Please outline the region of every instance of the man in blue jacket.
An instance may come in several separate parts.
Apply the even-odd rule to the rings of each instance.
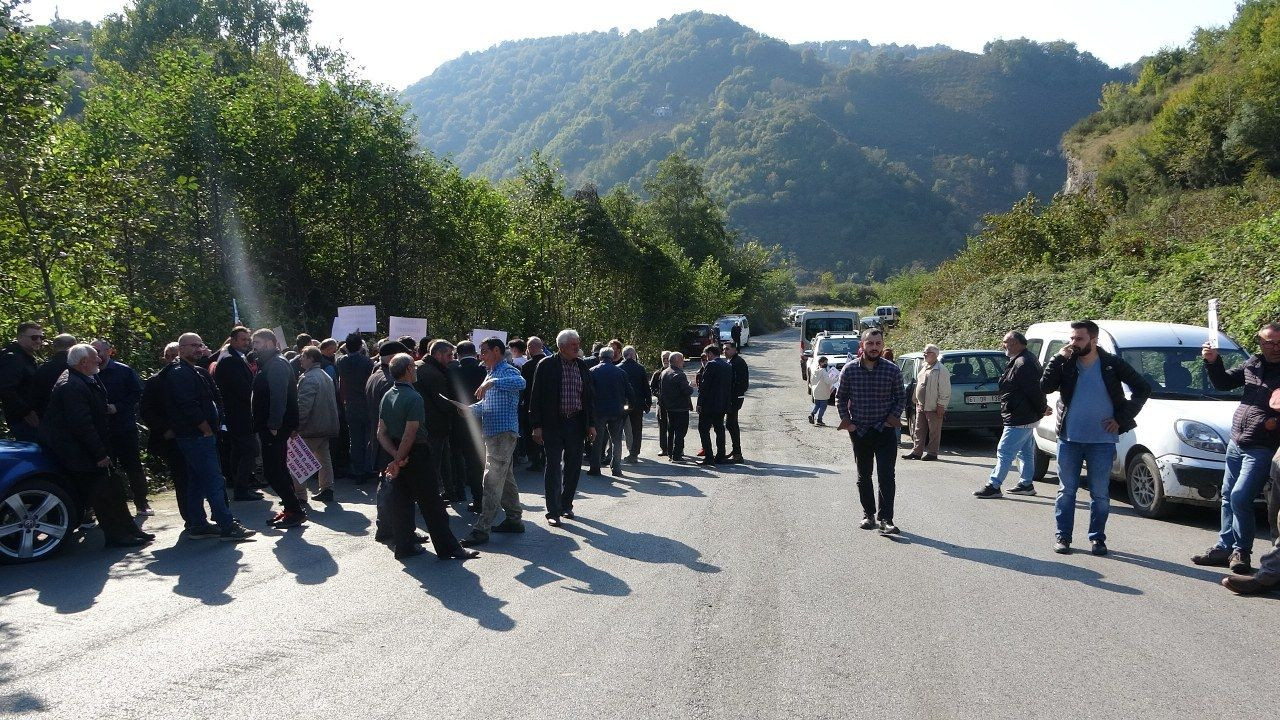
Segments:
[[[645,367],[638,361],[636,348],[629,345],[622,349],[622,362],[617,366],[625,372],[631,385],[633,399],[627,412],[626,434],[629,454],[624,460],[628,463],[638,463],[641,448],[644,416],[651,409],[652,401],[651,379]]]
[[[697,412],[699,416],[698,427],[703,449],[703,458],[698,464],[709,466],[728,462],[725,450],[725,417],[730,405],[732,387],[732,367],[721,358],[721,348],[715,344],[707,346],[705,353],[706,358],[698,384]],[[716,445],[713,453],[711,431],[715,431]]]
[[[588,475],[596,476],[600,474],[606,443],[610,447],[612,476],[621,478],[621,472],[624,427],[627,417],[627,408],[636,403],[632,385],[627,373],[613,362],[614,349],[607,346],[598,351],[598,364],[590,370],[595,390],[595,417],[596,439],[593,444]]]
[[[113,464],[124,471],[128,480],[131,498],[139,515],[147,516],[155,515],[147,500],[147,481],[139,451],[138,416],[137,411],[143,388],[142,380],[132,368],[114,359],[115,349],[108,340],[99,339],[91,343],[98,355],[99,361],[98,381],[106,391],[108,402],[108,444]]]

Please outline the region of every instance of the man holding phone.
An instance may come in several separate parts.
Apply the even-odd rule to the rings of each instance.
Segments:
[[[1070,554],[1076,500],[1083,464],[1087,464],[1088,482],[1091,495],[1089,533],[1093,555],[1107,555],[1105,527],[1109,514],[1110,471],[1115,458],[1119,435],[1136,427],[1136,418],[1152,390],[1142,375],[1122,359],[1098,347],[1099,327],[1091,320],[1072,322],[1070,342],[1046,365],[1040,387],[1046,394],[1059,391],[1057,434],[1060,485],[1055,506],[1056,532],[1055,553]],[[1129,388],[1132,397],[1125,397],[1124,385]]]

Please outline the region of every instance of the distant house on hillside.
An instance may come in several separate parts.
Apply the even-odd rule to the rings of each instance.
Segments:
[[[658,117],[666,117],[671,115],[672,111],[671,106],[663,105],[665,106],[660,106],[654,109],[653,114]]]

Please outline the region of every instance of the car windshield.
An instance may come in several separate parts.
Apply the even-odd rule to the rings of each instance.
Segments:
[[[1243,394],[1243,388],[1227,391],[1215,390],[1210,382],[1198,347],[1124,348],[1120,353],[1121,357],[1145,377],[1150,385],[1154,397],[1186,399],[1231,400],[1239,399]],[[1227,371],[1237,367],[1247,359],[1247,355],[1239,349],[1224,349],[1219,352]]]
[[[855,338],[829,338],[820,340],[818,344],[818,355],[835,355],[846,356],[849,354],[856,354],[859,348],[859,339]]]
[[[722,330],[731,330],[737,321],[733,319],[722,319],[717,322],[718,328]]]
[[[824,331],[831,333],[853,333],[855,320],[849,317],[823,317],[806,319],[805,323],[804,334],[806,338],[811,338]]]
[[[970,384],[977,385],[997,382],[1004,368],[1006,359],[1003,355],[987,354],[961,354],[955,355],[947,354],[940,360],[949,374],[952,384]]]

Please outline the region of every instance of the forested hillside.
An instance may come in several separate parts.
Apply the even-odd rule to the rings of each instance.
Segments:
[[[1164,51],[1144,62],[1136,82],[1107,85],[1101,94],[1101,109],[1074,126],[1063,142],[1077,159],[1072,173],[1080,192],[1045,202],[1029,197],[1004,214],[991,216],[966,250],[933,272],[905,272],[879,288],[880,301],[902,304],[908,320],[896,343],[909,350],[931,341],[956,345],[993,345],[1005,331],[1039,321],[1089,317],[1205,323],[1207,299],[1220,298],[1225,330],[1250,346],[1261,323],[1280,319],[1280,58],[1280,0],[1248,0],[1229,27],[1197,31],[1188,46]]]
[[[711,191],[727,200],[730,223],[767,244],[779,244],[809,268],[837,270],[840,277],[923,262],[932,264],[956,252],[983,213],[1002,209],[1030,191],[1046,197],[1061,186],[1066,167],[1058,148],[1062,133],[1095,108],[1102,85],[1130,78],[1066,43],[1039,44],[1023,40],[992,42],[981,56],[940,47],[873,46],[861,40],[788,45],[720,16],[690,12],[643,31],[599,33],[510,42],[453,60],[403,92],[418,120],[419,141],[435,154],[451,157],[462,171],[501,179],[517,172],[520,159],[537,150],[561,164],[570,184],[625,185],[637,191],[663,158],[676,150],[705,165]]]

